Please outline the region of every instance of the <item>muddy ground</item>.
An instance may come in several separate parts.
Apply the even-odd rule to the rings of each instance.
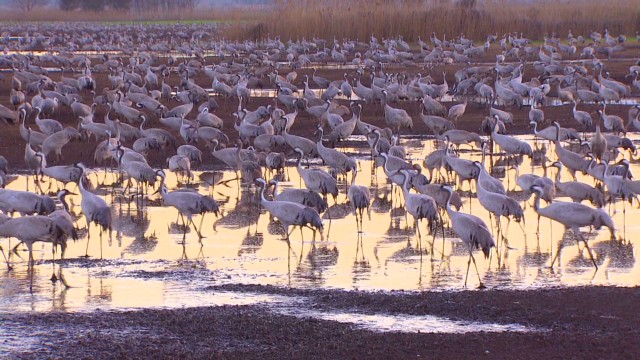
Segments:
[[[507,290],[407,293],[376,293],[333,291],[307,291],[259,286],[227,286],[209,291],[232,290],[307,296],[318,310],[347,310],[368,314],[385,314],[434,315],[455,319],[507,324],[518,323],[535,330],[527,333],[470,333],[464,334],[382,333],[363,330],[349,324],[279,315],[274,315],[263,306],[229,306],[180,309],[109,312],[95,311],[91,313],[0,314],[1,326],[10,334],[15,331],[23,335],[37,333],[36,342],[27,350],[13,352],[10,358],[31,359],[54,358],[99,359],[184,359],[199,358],[266,359],[278,358],[293,359],[398,359],[415,358],[570,359],[635,358],[640,351],[638,340],[640,315],[635,309],[640,301],[640,291],[636,288],[617,288],[597,287],[519,291]]]

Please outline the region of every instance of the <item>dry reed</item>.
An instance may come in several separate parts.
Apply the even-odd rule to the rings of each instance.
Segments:
[[[278,1],[274,7],[251,16],[256,22],[234,25],[229,28],[227,36],[234,38],[252,37],[257,38],[279,35],[284,39],[310,38],[314,36],[330,39],[335,38],[340,39],[345,38],[367,40],[372,34],[378,37],[387,37],[401,35],[408,41],[416,41],[419,36],[426,37],[436,31],[441,39],[443,34],[453,37],[462,34],[476,40],[482,40],[489,34],[512,32],[520,32],[533,39],[542,39],[545,33],[556,33],[564,37],[571,28],[574,35],[585,35],[608,28],[611,34],[634,34],[640,27],[640,4],[635,0],[615,0],[607,2],[589,0],[561,3],[554,1],[539,1],[529,4],[506,1],[487,1],[472,8],[456,5],[446,1],[378,0],[337,0],[307,1]]]
[[[272,6],[257,6],[198,9],[192,12],[171,13],[151,12],[138,16],[129,12],[115,11],[92,12],[82,11],[65,12],[57,9],[36,9],[28,13],[17,11],[5,11],[0,13],[0,20],[9,21],[207,21],[213,20],[228,23],[224,30],[224,37],[232,39],[262,39],[279,35],[283,40],[319,37],[327,39],[358,39],[367,41],[372,34],[382,39],[402,35],[406,41],[416,41],[419,36],[426,38],[435,31],[441,39],[445,34],[449,38],[462,34],[475,40],[482,40],[489,34],[512,32],[522,33],[532,39],[542,39],[545,33],[557,33],[564,38],[571,28],[575,36],[588,34],[608,28],[611,34],[634,34],[640,27],[640,4],[635,0],[614,0],[606,2],[593,0],[559,2],[546,0],[528,4],[505,0],[487,1],[468,7],[457,5],[446,0],[276,0]]]

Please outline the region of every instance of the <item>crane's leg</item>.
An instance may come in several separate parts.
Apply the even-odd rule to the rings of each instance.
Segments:
[[[472,255],[471,254],[471,249],[470,252],[470,256],[468,260],[468,265],[466,271],[464,286],[465,288],[467,285],[468,275],[470,267]]]
[[[101,226],[100,231],[100,235],[99,233],[100,241],[100,259],[103,259],[103,229]]]
[[[592,261],[595,267],[596,271],[598,270],[598,266],[594,258],[593,254],[590,249],[586,239],[577,231],[576,233],[578,236],[580,240],[582,240],[585,245],[585,246]],[[579,244],[579,239],[578,241]]]
[[[551,263],[550,268],[553,268],[554,265],[556,260],[557,260],[561,251],[562,246],[562,242],[563,240],[561,239],[558,245],[557,251]],[[563,232],[563,236],[564,238],[564,234]]]
[[[472,260],[478,276],[479,282],[479,286],[477,287],[481,289],[485,288],[485,287],[480,277],[480,276],[475,259],[470,250],[471,260]]]
[[[84,257],[87,258],[89,257],[88,252],[89,245],[90,241],[90,222],[88,222],[87,225],[87,240],[86,249]]]
[[[419,220],[417,217],[415,220],[415,225],[417,232],[418,237],[417,242],[417,248],[420,252],[421,250],[421,234],[419,226]]]
[[[30,242],[25,242],[26,246],[27,246],[29,255],[28,256],[28,269],[29,267],[32,271],[34,266],[34,261],[32,249],[33,244]]]
[[[198,229],[190,216],[188,216],[188,219],[191,225],[193,225],[194,229],[199,237],[199,239],[201,239],[203,238],[202,234],[201,234],[199,229]],[[204,218],[204,216],[201,217]]]
[[[12,267],[11,267],[8,259],[1,245],[0,247],[0,251],[2,254],[5,261],[7,265],[7,270],[12,270]]]
[[[56,245],[54,242],[52,245],[52,275],[50,279],[52,283],[55,283],[57,280],[57,278],[55,274],[55,261]]]
[[[198,233],[201,234],[201,230],[202,228],[205,215],[206,214],[202,214],[201,219],[199,226],[199,228]],[[201,237],[202,239],[202,236]]]

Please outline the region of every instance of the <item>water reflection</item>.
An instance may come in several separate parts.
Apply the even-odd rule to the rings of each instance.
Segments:
[[[453,234],[445,215],[435,235],[421,228],[422,237],[418,237],[412,217],[406,214],[401,193],[390,187],[382,170],[373,171],[366,148],[344,149],[357,158],[361,169],[356,183],[370,187],[372,198],[370,215],[364,215],[364,232],[359,234],[344,192],[344,182],[340,182],[341,191],[336,203],[329,201],[330,216],[323,214],[325,232],[315,233],[309,229],[294,230],[290,242],[285,241],[282,226],[260,207],[254,188],[239,187],[232,172],[221,173],[228,186],[209,187],[206,183],[196,187],[199,192],[212,195],[221,205],[221,217],[205,214],[202,240],[193,231],[177,224],[178,213],[174,208],[162,206],[158,195],[150,195],[143,201],[130,201],[122,195],[112,173],[96,191],[113,206],[114,216],[114,242],[104,241],[102,247],[103,259],[83,259],[87,237],[69,245],[64,262],[51,263],[51,246],[38,243],[34,246],[35,266],[32,285],[27,269],[24,250],[9,254],[14,271],[0,270],[0,311],[12,311],[18,302],[24,310],[89,309],[100,307],[135,307],[144,303],[170,307],[168,294],[192,294],[185,289],[224,284],[265,284],[303,288],[329,288],[375,290],[437,290],[462,288],[468,257],[467,247]],[[589,236],[589,243],[600,269],[597,273],[583,244],[578,244],[573,234],[564,232],[563,227],[544,218],[538,222],[530,200],[515,184],[515,171],[509,170],[501,181],[511,189],[510,195],[519,200],[525,209],[525,224],[502,224],[508,246],[500,247],[500,257],[494,250],[488,260],[477,258],[480,274],[488,287],[522,288],[597,284],[627,286],[640,286],[640,270],[634,254],[640,223],[633,220],[640,212],[636,207],[617,205],[610,210],[624,241],[609,239],[608,231],[593,231]],[[479,203],[473,192],[463,191],[461,211],[475,214],[491,225],[494,236],[498,234],[495,221]],[[431,141],[413,138],[402,141],[412,145],[407,156],[418,162],[437,146]],[[543,169],[526,158],[515,160],[521,173],[543,174]],[[14,189],[34,188],[33,179],[19,175],[8,187]],[[509,169],[513,161],[494,156],[488,159],[495,171]],[[289,171],[287,181],[280,186],[300,186],[297,171]],[[99,240],[89,242],[89,255],[97,256],[101,250]],[[49,281],[52,272],[61,274],[70,287]],[[79,196],[71,196],[71,212],[81,214]],[[480,160],[480,151],[463,151],[463,157]],[[179,186],[176,177],[169,176],[166,183],[171,189]],[[16,240],[1,239],[3,247],[15,246]],[[86,228],[84,217],[77,217],[77,227]],[[97,229],[92,229],[92,238],[99,239]],[[91,175],[93,186],[97,186],[96,175]],[[633,162],[631,168],[638,173],[638,164]],[[579,179],[591,183],[590,179],[579,175]],[[477,285],[470,276],[470,287]],[[549,268],[557,253],[554,268]],[[570,201],[566,197],[556,201]]]

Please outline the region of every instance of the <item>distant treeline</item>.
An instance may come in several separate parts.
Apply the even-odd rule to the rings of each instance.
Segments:
[[[79,10],[102,11],[106,9],[123,10],[128,10],[139,13],[150,11],[192,10],[202,2],[199,0],[59,0],[58,2],[60,9],[67,11]]]

